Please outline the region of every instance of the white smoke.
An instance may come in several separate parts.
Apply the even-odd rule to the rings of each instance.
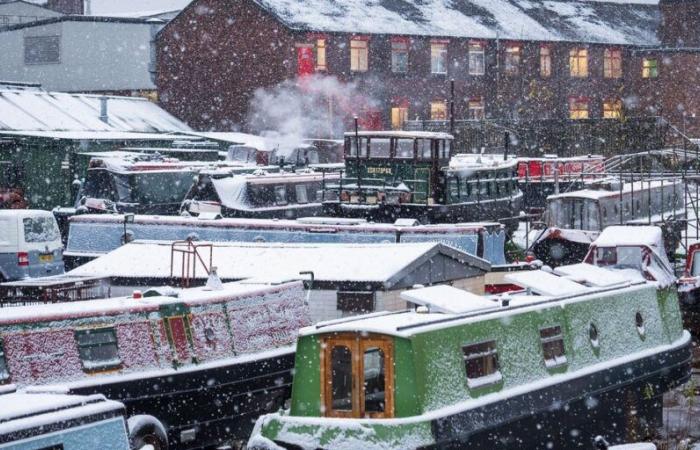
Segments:
[[[326,139],[341,138],[347,124],[351,123],[353,115],[359,115],[376,106],[377,102],[358,91],[355,83],[343,83],[335,77],[315,74],[293,80],[287,80],[272,88],[256,90],[251,101],[247,122],[251,132],[261,135],[269,139],[282,155],[286,155],[301,144],[303,138],[321,138]]]

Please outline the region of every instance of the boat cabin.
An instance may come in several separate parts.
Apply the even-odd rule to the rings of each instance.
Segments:
[[[350,447],[394,449],[415,448],[463,448],[530,449],[549,443],[554,448],[587,447],[599,433],[617,441],[641,430],[641,424],[660,425],[661,395],[689,378],[690,337],[682,328],[675,295],[660,295],[655,285],[646,281],[630,282],[615,272],[601,279],[599,272],[610,272],[592,265],[589,270],[572,270],[575,276],[538,271],[522,272],[505,277],[522,289],[507,294],[479,296],[443,285],[406,291],[402,298],[420,306],[407,312],[374,314],[320,323],[302,330],[297,344],[296,367],[290,411],[261,417],[248,448],[333,448],[339,441]],[[656,387],[650,397],[641,393],[648,382]],[[558,405],[556,414],[551,414],[553,403]]]

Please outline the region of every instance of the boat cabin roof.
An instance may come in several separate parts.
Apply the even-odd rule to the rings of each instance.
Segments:
[[[478,154],[456,154],[450,159],[449,168],[452,171],[457,171],[467,169],[477,170],[480,169],[500,169],[513,168],[517,165],[518,161],[516,158],[509,158],[504,160],[502,155],[498,155],[486,154],[482,155]]]
[[[351,138],[356,136],[374,138],[394,138],[417,139],[434,139],[453,140],[454,138],[451,134],[447,133],[439,132],[415,131],[409,131],[392,130],[388,131],[360,131],[356,134],[355,132],[347,132],[343,135],[347,138]]]
[[[47,413],[52,413],[73,408],[89,405],[102,404],[106,410],[120,409],[124,407],[122,404],[114,401],[108,400],[101,394],[97,394],[86,396],[71,395],[48,393],[35,393],[15,392],[14,389],[8,389],[7,393],[0,392],[0,401],[3,406],[0,410],[0,435],[3,434],[3,423],[17,419],[23,419]]]
[[[616,189],[586,189],[548,196],[547,202],[558,199],[584,199],[597,200],[610,197],[619,197],[620,191],[619,187]],[[683,182],[675,179],[673,180],[658,180],[649,182],[647,181],[636,181],[632,183],[623,183],[622,194],[646,190],[653,188],[658,188],[662,186],[667,187],[674,184],[677,185]]]
[[[656,226],[609,226],[603,230],[599,236],[592,244],[597,247],[639,246],[647,246],[653,248],[658,251],[663,251],[664,247],[662,232],[661,228]]]

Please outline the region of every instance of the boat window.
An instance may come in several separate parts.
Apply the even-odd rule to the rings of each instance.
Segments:
[[[338,411],[352,411],[352,363],[351,352],[349,348],[345,346],[334,346],[331,352],[331,381],[332,403],[332,409]]]
[[[639,199],[637,199],[636,202],[636,210],[638,214],[641,214],[641,203]]]
[[[417,139],[417,150],[418,158],[427,159],[431,159],[431,141],[426,139]]]
[[[289,202],[287,201],[286,186],[284,185],[279,185],[274,187],[275,193],[275,203],[278,205],[285,205]]]
[[[617,266],[624,267],[637,268],[641,268],[642,256],[642,251],[641,247],[622,246],[617,248]]]
[[[548,206],[548,217],[550,217],[550,226],[566,229],[575,229],[593,231],[600,231],[600,224],[598,214],[598,206],[595,201],[573,198],[575,199],[566,198],[568,199],[557,199],[550,202]]]
[[[390,147],[391,140],[388,138],[372,138],[369,143],[370,149],[370,158],[390,158]]]
[[[190,189],[193,183],[193,173],[189,171],[177,171],[173,172],[162,172],[142,173],[129,175],[125,181],[121,176],[117,177],[119,183],[127,182],[128,186],[122,185],[120,191],[120,201],[131,202],[145,204],[180,203]],[[124,190],[128,190],[128,194],[124,195]]]
[[[458,203],[460,200],[460,181],[458,177],[449,177],[448,185],[449,199],[449,203]]]
[[[365,349],[363,362],[364,374],[364,388],[365,412],[370,413],[385,412],[385,375],[384,371],[385,363],[385,356],[383,350],[376,347]]]
[[[304,204],[308,203],[307,186],[302,184],[295,185],[296,201],[299,204]]]
[[[60,233],[53,217],[31,217],[23,219],[24,237],[25,242],[30,243],[51,242],[60,239]]]
[[[3,346],[0,340],[0,383],[1,383],[9,379],[10,376],[9,371],[7,364]]]
[[[542,345],[544,360],[546,367],[551,368],[563,365],[567,362],[565,354],[565,350],[563,334],[560,326],[554,326],[552,327],[544,328],[540,330],[541,343]]]
[[[462,347],[464,361],[468,380],[472,380],[491,377],[495,375],[500,375],[495,341],[489,341],[470,345]]]
[[[76,330],[75,335],[78,346],[79,354],[85,370],[97,370],[108,369],[118,367],[121,363],[118,353],[117,339],[115,329],[111,327],[101,328]]]
[[[617,264],[617,249],[614,247],[596,247],[596,265],[601,266],[611,266]]]
[[[697,252],[694,252],[692,258],[692,262],[691,275],[694,276],[700,275],[700,252],[695,251]]]
[[[405,158],[412,159],[414,156],[414,139],[396,139],[396,158]]]
[[[599,336],[597,328],[594,323],[590,323],[589,328],[589,339],[591,343],[591,344],[594,348],[598,348],[599,346]]]
[[[358,139],[354,137],[349,137],[348,139],[350,143],[350,156],[358,156],[357,147],[357,143],[359,139],[359,144],[360,150],[359,157],[363,157],[367,155],[368,138],[364,137],[361,137]]]
[[[640,336],[640,337],[644,337],[645,333],[644,319],[641,313],[642,312],[637,311],[635,317],[635,322],[637,330]]]

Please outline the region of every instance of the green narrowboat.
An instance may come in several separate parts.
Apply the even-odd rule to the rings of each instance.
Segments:
[[[324,187],[324,216],[363,218],[376,222],[393,222],[400,218],[418,219],[423,223],[444,223],[500,221],[506,224],[511,232],[517,229],[517,216],[522,206],[522,194],[517,185],[516,159],[507,160],[462,154],[459,158],[453,158],[452,135],[446,133],[394,131],[363,131],[345,134],[345,172],[338,182],[327,183]]]
[[[327,322],[303,329],[298,340],[290,410],[260,417],[248,445],[254,449],[394,449],[423,448],[547,449],[591,448],[594,437],[600,434],[612,443],[640,440],[662,423],[662,394],[688,380],[691,371],[690,334],[683,330],[676,292],[649,281],[626,281],[619,272],[581,263],[562,272],[526,271],[506,276],[516,290],[496,296],[479,296],[444,285],[405,291],[401,297],[416,308],[397,313],[381,313]]]

